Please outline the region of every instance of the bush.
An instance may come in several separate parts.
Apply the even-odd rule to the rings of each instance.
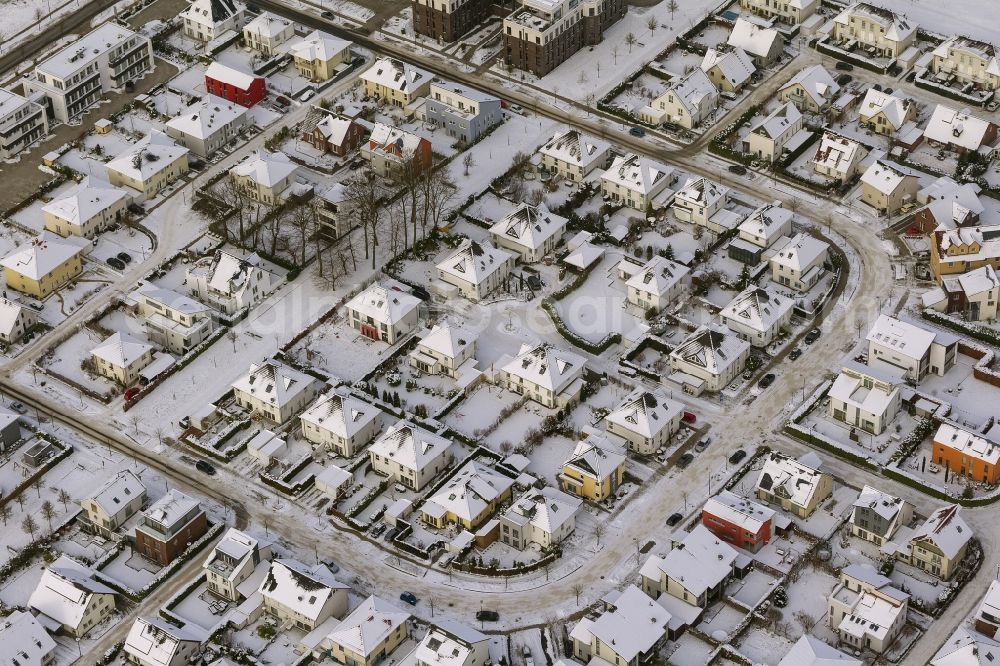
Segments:
[[[276,634],[276,629],[273,625],[265,623],[257,627],[257,633],[260,638],[267,640],[274,638]]]

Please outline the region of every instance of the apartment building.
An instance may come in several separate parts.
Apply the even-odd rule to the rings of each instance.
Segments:
[[[462,140],[467,144],[471,144],[502,120],[500,100],[494,96],[457,83],[443,83],[435,81],[431,83],[426,102],[425,111],[427,119],[445,131],[448,136]]]
[[[930,66],[931,71],[939,78],[944,78],[973,86],[979,90],[996,91],[1000,86],[1000,58],[995,45],[963,36],[956,35],[944,41],[933,50],[933,59]]]
[[[26,149],[48,134],[48,119],[44,108],[39,103],[0,87],[0,158],[9,159]]]
[[[490,16],[491,4],[490,0],[411,0],[413,30],[418,34],[445,42],[453,42]]]
[[[103,98],[106,93],[133,84],[154,68],[152,45],[147,37],[114,22],[108,22],[68,45],[36,66],[31,76],[23,80],[26,94],[41,93],[47,98],[50,112],[58,121],[65,123],[77,118]]]

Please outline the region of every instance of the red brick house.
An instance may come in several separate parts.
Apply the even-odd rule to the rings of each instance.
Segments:
[[[206,513],[196,500],[173,488],[162,498],[144,512],[135,530],[135,552],[162,566],[166,566],[185,550],[192,543],[196,541],[206,533],[208,528]]]
[[[420,170],[428,168],[432,165],[432,145],[427,139],[407,131],[381,123],[376,123],[368,139],[361,147],[361,154],[364,159],[368,160],[373,171],[388,178],[395,170],[405,165],[411,165]]]
[[[343,157],[357,150],[363,142],[367,131],[364,126],[354,120],[331,114],[326,114],[316,125],[312,130],[306,131],[303,135],[303,139],[318,150]]]
[[[740,497],[729,491],[724,491],[718,495],[709,499],[704,506],[702,516],[702,524],[719,538],[736,547],[755,552],[768,543],[773,534],[774,510],[747,499]]]
[[[245,107],[251,107],[263,100],[266,96],[265,78],[240,71],[217,62],[213,62],[207,69],[205,75],[206,92]]]

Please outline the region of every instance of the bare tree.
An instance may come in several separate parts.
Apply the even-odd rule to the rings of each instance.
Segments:
[[[318,216],[314,206],[304,203],[299,203],[291,209],[289,218],[291,226],[297,233],[297,257],[296,261],[300,267],[306,264],[307,251],[310,237],[318,232]]]
[[[596,95],[593,91],[587,93],[585,97],[585,103],[587,107],[587,112],[589,118],[592,110],[590,109],[594,106],[596,99]]]
[[[12,514],[12,510],[10,506],[5,504],[0,509],[0,519],[2,519],[3,525],[6,526],[8,520]]]
[[[227,340],[229,339],[233,346],[234,354],[237,351],[236,346],[236,342],[238,338],[238,335],[236,331],[230,328],[226,333]]]
[[[605,529],[603,524],[597,523],[594,527],[593,531],[597,546],[600,546],[600,542],[601,538],[604,534]]]
[[[629,49],[629,53],[631,54],[634,46],[638,41],[637,36],[633,32],[629,32],[625,37],[625,42]]]
[[[476,165],[474,154],[470,151],[465,154],[463,158],[462,163],[464,170],[464,176],[468,177],[470,174],[470,169]]]
[[[164,441],[165,429],[161,426],[157,426],[154,431],[154,434],[156,437],[159,445],[162,446]]]
[[[540,205],[544,200],[544,191],[540,189],[533,189],[527,198],[527,202],[531,205],[536,207]]]
[[[47,520],[50,533],[52,530],[52,519],[55,515],[55,509],[51,501],[47,500],[40,506],[40,511],[43,517]]]
[[[651,14],[648,18],[646,24],[647,28],[650,30],[651,36],[654,34],[658,26],[658,20],[655,15]]]
[[[32,540],[34,540],[34,535],[38,528],[37,524],[31,515],[26,515],[22,521],[21,526],[23,531],[29,534]]]
[[[679,7],[677,0],[669,0],[667,5],[667,9],[671,12],[671,21],[674,17],[674,13],[679,9]]]
[[[133,414],[129,419],[130,424],[133,426],[136,437],[139,435],[139,424],[141,423],[141,419],[138,414]]]
[[[617,63],[617,58],[619,54],[619,49],[617,45],[614,45],[612,48],[613,61],[616,66]]]
[[[23,511],[25,502],[26,502],[26,498],[24,497],[23,493],[19,493],[19,494],[15,496],[15,500],[18,504],[21,511]]]
[[[374,173],[369,170],[365,171],[347,182],[347,198],[351,203],[351,210],[363,232],[363,236],[366,259],[370,258],[373,270],[376,266],[376,249],[379,245],[378,234],[384,207],[378,182]]]
[[[584,588],[582,584],[577,582],[571,586],[571,590],[574,594],[576,598],[576,601],[578,608],[580,604],[580,596]]]
[[[458,189],[447,169],[442,168],[435,170],[429,170],[425,172],[421,184],[423,203],[422,235],[426,237],[428,224],[437,229],[443,219],[445,214],[457,195]]]
[[[218,202],[232,211],[221,230],[226,241],[233,241],[240,245],[244,242],[246,235],[246,226],[248,222],[250,203],[246,190],[239,185],[232,177],[223,177],[214,189],[213,193]],[[234,234],[230,231],[229,224],[234,218],[237,226]]]
[[[68,504],[72,499],[68,492],[64,489],[59,489],[57,500],[62,503],[64,507],[64,511],[68,509]]]
[[[36,496],[40,499],[40,491],[43,484],[43,477],[39,476],[31,483],[31,487],[36,490]]]

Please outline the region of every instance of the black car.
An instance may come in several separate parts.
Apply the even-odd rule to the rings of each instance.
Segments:
[[[137,215],[141,215],[145,214],[145,209],[141,204],[135,203],[130,203],[127,208],[131,212]]]
[[[328,11],[322,11],[321,13],[321,17],[328,20],[334,20],[335,16],[332,12]]]
[[[776,377],[773,373],[768,373],[761,378],[758,382],[758,386],[762,389],[766,389],[772,384]]]
[[[125,264],[129,264],[132,259],[131,255],[124,251],[118,253],[115,257]]]
[[[416,606],[418,602],[417,597],[413,593],[408,591],[404,591],[404,592],[400,594],[400,599],[406,603],[412,606]]]
[[[844,71],[853,71],[854,67],[852,64],[845,62],[838,62],[835,67],[837,70]]]
[[[106,260],[107,264],[116,270],[121,271],[126,268],[125,263],[116,257],[110,257]]]
[[[694,458],[693,454],[689,453],[685,453],[677,460],[676,464],[678,468],[684,469],[692,462]]]
[[[216,470],[214,466],[208,462],[204,460],[199,460],[194,464],[197,470],[210,476],[214,476],[216,474]]]
[[[852,75],[845,73],[837,77],[836,81],[840,86],[844,86],[852,81],[853,79]]]
[[[801,356],[803,352],[800,348],[796,347],[789,353],[789,359],[793,361],[797,359]]]
[[[805,336],[804,341],[807,344],[812,344],[821,336],[821,332],[818,328],[814,328]]]
[[[633,127],[629,129],[629,134],[633,136],[641,138],[645,136],[645,130],[640,127]]]
[[[666,525],[672,527],[678,524],[683,518],[682,514],[678,513],[674,513],[670,515],[666,521]]]
[[[871,88],[877,91],[882,91],[882,86],[878,83],[874,83]]]
[[[481,622],[496,622],[499,620],[499,616],[498,612],[491,610],[481,610],[476,613],[476,619]]]
[[[730,165],[728,168],[729,172],[739,175],[744,175],[748,172],[745,166],[739,165]]]
[[[742,449],[738,449],[728,459],[730,464],[736,464],[743,460],[747,456],[747,452]]]

